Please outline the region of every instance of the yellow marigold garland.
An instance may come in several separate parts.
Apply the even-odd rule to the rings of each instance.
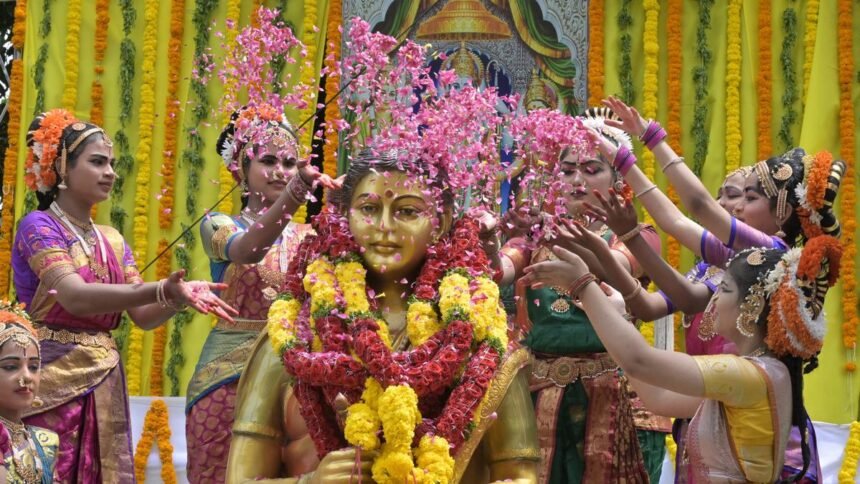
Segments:
[[[240,0],[228,0],[226,14],[227,23],[225,27],[225,45],[229,48],[233,48],[238,34],[238,28],[240,17],[240,8],[241,4]],[[219,205],[217,210],[223,213],[232,213],[233,209],[233,201],[232,197],[226,197],[227,193],[233,188],[235,182],[231,173],[222,164],[219,168],[219,192],[218,199],[224,199]],[[228,76],[224,88],[224,92],[231,92],[237,89],[234,78]],[[228,112],[223,112],[221,121],[223,126],[227,123],[232,113]],[[253,23],[257,18],[257,11],[255,7],[251,13],[251,19]]]
[[[771,37],[772,33],[771,20],[771,2],[760,2],[758,16],[759,66],[757,82],[758,109],[757,118],[757,125],[759,129],[757,152],[760,160],[766,159],[772,154],[771,123],[772,107],[771,109],[772,89],[771,81],[772,77],[771,50]]]
[[[144,333],[142,329],[132,323],[129,337],[129,341],[127,351],[127,363],[126,367],[127,373],[128,395],[135,396],[141,395],[142,362],[143,342]]]
[[[11,261],[11,249],[13,232],[14,198],[17,172],[18,150],[18,143],[20,128],[20,115],[24,77],[24,67],[22,59],[13,59],[11,66],[9,108],[9,118],[7,130],[8,145],[5,154],[3,180],[3,200],[2,215],[0,215],[0,260]],[[9,293],[10,285],[10,267],[0,270],[0,295],[4,296]],[[16,24],[27,21],[17,17],[18,10],[16,6]]]
[[[97,0],[95,5],[96,11],[96,25],[100,26],[95,31],[94,56],[94,71],[95,73],[91,88],[91,94],[92,104],[90,114],[90,121],[99,126],[103,126],[104,122],[104,117],[103,110],[104,106],[103,93],[103,87],[101,83],[101,77],[104,72],[103,62],[107,45],[108,26],[110,21],[109,10],[109,0]]]
[[[643,4],[645,15],[643,35],[644,55],[644,71],[642,112],[645,118],[657,118],[659,82],[659,25],[660,5],[658,0],[644,0]],[[642,166],[644,174],[651,180],[655,179],[655,159],[653,153],[646,149],[642,155],[643,162]],[[647,223],[653,225],[654,221],[650,214],[645,210],[643,220]]]
[[[817,32],[817,28],[819,4],[819,0],[807,0],[806,5],[806,19],[804,27],[804,53],[803,76],[803,97],[802,101],[805,105],[806,93],[809,85],[814,53]]]
[[[267,317],[267,332],[269,336],[271,345],[277,354],[281,354],[295,342],[295,323],[301,308],[301,304],[298,300],[290,298],[291,299],[278,299],[271,304]]]
[[[318,85],[318,72],[315,66],[317,55],[317,38],[319,31],[317,24],[318,13],[317,2],[313,0],[304,0],[304,14],[302,42],[306,47],[307,56],[303,59],[305,64],[301,72],[300,83],[309,86]],[[316,109],[318,89],[309,89],[308,94],[308,107],[300,112],[299,120],[300,124],[315,114]],[[310,153],[313,139],[313,121],[309,121],[300,134],[299,145]],[[292,216],[292,220],[297,223],[305,223],[307,216],[307,203],[301,205]]]
[[[67,26],[64,71],[64,87],[62,99],[62,107],[74,113],[77,102],[77,84],[78,80],[80,56],[79,55],[79,43],[81,20],[81,0],[69,0],[68,3],[67,20],[66,18]]]
[[[856,203],[855,182],[855,135],[854,106],[852,100],[852,85],[854,81],[853,43],[852,36],[853,28],[852,23],[853,5],[851,0],[838,0],[838,44],[840,103],[839,123],[842,156],[847,166],[842,178],[841,191],[841,218],[843,225],[841,240],[843,247],[842,267],[840,271],[842,278],[842,297],[843,319],[842,328],[843,344],[850,356],[856,347],[858,319],[857,312],[856,280],[855,259],[856,255],[855,234],[857,228],[855,207]],[[856,370],[852,356],[845,368],[849,371]]]
[[[139,264],[147,257],[147,244],[149,228],[149,219],[148,215],[150,195],[149,190],[149,184],[152,177],[151,166],[153,135],[155,100],[155,82],[157,46],[157,25],[159,2],[155,0],[146,0],[144,15],[144,26],[142,56],[142,71],[141,100],[139,112],[139,126],[141,126],[136,156],[138,168],[135,184],[135,202],[133,226],[133,237],[135,258]]]
[[[725,101],[726,117],[726,173],[731,173],[740,167],[742,137],[741,132],[740,93],[741,71],[741,18],[742,0],[729,0],[727,9],[728,13],[727,30],[726,34],[727,40],[726,71],[726,97]]]
[[[169,424],[168,409],[163,400],[155,399],[152,403],[145,417],[143,432],[135,450],[134,461],[135,477],[138,482],[144,482],[146,465],[153,442],[157,445],[162,466],[161,475],[162,481],[166,484],[174,484],[178,481],[173,463],[173,447],[170,441],[171,433]]]
[[[858,466],[858,460],[860,460],[860,422],[855,421],[850,424],[849,436],[846,444],[843,461],[838,476],[839,484],[854,484]]]
[[[605,3],[597,0],[590,0],[589,5],[588,17],[589,33],[588,58],[588,80],[589,106],[599,106],[604,97],[604,84],[605,80],[604,59],[604,15]]]

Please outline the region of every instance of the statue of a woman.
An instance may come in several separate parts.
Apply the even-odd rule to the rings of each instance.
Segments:
[[[447,193],[434,186],[441,174],[426,182],[397,160],[365,153],[352,161],[344,186],[334,201],[339,212],[322,216],[316,223],[317,237],[310,236],[299,249],[296,278],[306,291],[304,302],[296,298],[277,301],[269,315],[270,333],[259,338],[240,382],[226,482],[237,483],[263,478],[286,482],[346,482],[359,473],[378,482],[449,482],[479,483],[509,479],[518,482],[536,482],[539,455],[533,407],[524,373],[519,372],[527,358],[525,352],[507,344],[507,326],[477,233],[478,225],[468,217],[452,223],[452,207]],[[282,358],[273,348],[286,349]],[[301,327],[306,320],[314,327]]]

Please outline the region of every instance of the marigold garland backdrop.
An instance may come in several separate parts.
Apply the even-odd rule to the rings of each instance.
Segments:
[[[762,141],[779,151],[787,139],[811,152],[827,149],[848,163],[847,175],[854,177],[857,96],[860,11],[851,0],[773,0],[766,5],[770,29],[760,28],[760,1],[715,2],[683,0],[681,16],[671,10],[678,1],[550,0],[469,0],[508,26],[512,52],[526,56],[539,84],[528,86],[531,73],[507,69],[488,38],[457,36],[439,30],[433,16],[455,0],[341,0],[331,9],[328,0],[285,2],[270,0],[261,3],[269,7],[287,6],[283,16],[299,38],[313,41],[310,71],[304,63],[286,64],[283,74],[295,79],[317,79],[331,36],[340,44],[330,13],[357,14],[394,36],[407,30],[450,54],[466,48],[485,85],[507,82],[511,88],[529,87],[535,101],[572,113],[582,109],[589,101],[587,86],[613,95],[632,87],[637,107],[647,106],[666,127],[673,126],[669,140],[685,153],[703,153],[701,177],[714,193],[730,165],[751,165],[758,159]],[[13,65],[13,88],[23,87],[12,95],[10,126],[29,126],[42,90],[45,109],[67,105],[82,119],[102,109],[105,130],[113,136],[120,128],[121,42],[125,37],[123,7],[133,6],[136,14],[127,37],[135,46],[131,118],[124,129],[134,158],[127,172],[122,194],[98,209],[97,222],[111,225],[112,203],[130,215],[121,228],[143,267],[191,221],[184,201],[195,198],[198,214],[214,204],[223,191],[220,161],[213,148],[224,117],[209,114],[200,125],[192,126],[191,85],[195,40],[203,27],[226,33],[225,19],[239,7],[238,27],[249,24],[253,2],[206,0],[171,2],[185,9],[180,30],[176,10],[170,3],[130,0],[108,3],[108,9],[79,7],[79,2],[50,2],[50,30],[43,39],[43,2],[26,2],[26,16],[16,16],[16,33],[25,33],[15,44],[23,49],[22,61]],[[856,322],[856,296],[842,293],[844,285],[856,290],[854,261],[848,258],[842,276],[848,280],[827,296],[828,332],[818,370],[806,378],[806,404],[814,420],[845,424],[857,419],[859,382],[855,366]],[[144,334],[140,354],[123,356],[136,362],[129,369],[130,388],[150,389],[152,362],[184,361],[181,367],[169,370],[178,374],[178,385],[163,377],[161,393],[165,395],[183,393],[211,324],[208,318],[196,317],[181,328],[181,345],[166,343],[164,333],[157,340],[160,347],[154,351],[152,331]],[[7,247],[14,228],[6,211],[19,221],[25,210],[22,166],[25,156],[24,129],[16,129],[6,159],[5,174],[18,178],[5,203],[0,247]],[[182,162],[190,129],[201,135],[203,164],[197,189],[189,190],[187,172],[192,168]],[[209,262],[194,237],[179,244],[189,258],[170,262],[174,268],[187,263],[192,278],[209,279]],[[853,181],[843,182],[841,211],[856,203]],[[214,78],[205,87],[210,105],[222,94],[223,86]],[[165,175],[176,180],[167,203],[160,203]],[[43,42],[48,48],[38,80],[33,76]],[[181,50],[171,50],[171,32],[181,33]],[[691,253],[682,249],[680,267],[685,270],[692,262]],[[217,58],[222,40],[213,35],[208,42]],[[106,45],[95,33],[105,27],[99,19],[108,18]],[[584,27],[585,42],[578,41],[572,31],[575,24]],[[621,38],[629,39],[629,72],[621,66],[627,61]],[[681,56],[666,57],[671,45],[681,47]],[[768,126],[759,126],[760,110],[767,109]],[[680,123],[668,122],[672,109],[680,110]],[[158,272],[154,264],[143,276],[154,281]],[[618,24],[619,13],[633,19],[621,29]],[[197,11],[211,12],[211,19],[194,18]],[[588,46],[587,35],[602,42],[601,46]],[[0,292],[11,291],[4,273]],[[301,123],[301,113],[288,113],[295,124]],[[328,170],[336,166],[333,160],[323,160]],[[665,188],[665,179],[657,172],[658,185]],[[583,24],[594,13],[598,23]],[[0,268],[9,268],[8,260],[0,260]],[[651,63],[657,60],[656,81]],[[160,218],[179,222],[158,224]],[[681,75],[669,82],[669,72]],[[846,230],[857,225],[844,220]],[[784,23],[786,13],[796,20]],[[156,21],[146,29],[147,17]],[[180,108],[171,109],[172,98]],[[587,69],[595,69],[593,81]]]

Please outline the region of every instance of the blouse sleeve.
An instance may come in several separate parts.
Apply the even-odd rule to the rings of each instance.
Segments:
[[[693,357],[697,364],[704,380],[706,398],[720,401],[729,406],[737,408],[747,408],[759,405],[762,401],[767,400],[767,383],[761,372],[754,363],[747,359],[734,355],[704,355]]]
[[[703,232],[700,244],[700,251],[704,262],[720,267],[725,267],[729,259],[738,251],[753,247],[776,248],[787,248],[784,242],[777,237],[767,235],[732,216],[729,241],[725,244],[711,233],[706,230]]]
[[[201,239],[203,243],[204,250],[209,258],[213,261],[218,262],[225,262],[229,261],[228,253],[229,247],[234,240],[243,230],[232,218],[227,215],[219,213],[213,213],[205,218],[201,225]]]
[[[40,212],[36,212],[22,220],[16,235],[16,249],[27,262],[30,268],[42,284],[52,289],[63,278],[76,272],[74,262],[69,252],[69,244],[53,220]]]

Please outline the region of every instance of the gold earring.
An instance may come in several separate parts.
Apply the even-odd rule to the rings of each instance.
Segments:
[[[762,283],[757,283],[750,289],[750,293],[746,296],[740,307],[740,313],[736,323],[736,327],[741,334],[746,337],[751,337],[755,334],[756,324],[760,314],[765,305],[764,288]]]
[[[32,403],[32,407],[35,408],[41,408],[43,405],[44,407],[44,402],[41,398],[37,397],[35,397]]]
[[[60,178],[60,181],[57,187],[60,190],[65,190],[68,188],[65,182],[64,178]]]

